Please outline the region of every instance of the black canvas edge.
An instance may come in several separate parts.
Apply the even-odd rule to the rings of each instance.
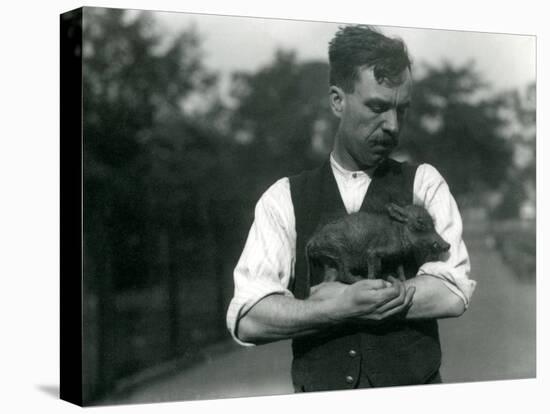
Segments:
[[[82,339],[82,248],[82,156],[83,152],[82,143],[82,31],[83,9],[79,8],[60,14],[60,398],[76,405],[83,406]]]

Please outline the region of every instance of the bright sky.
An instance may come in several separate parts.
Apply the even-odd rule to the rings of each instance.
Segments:
[[[206,65],[220,72],[225,77],[234,70],[254,70],[270,61],[276,48],[294,49],[299,59],[327,59],[327,46],[339,25],[334,23],[312,22],[289,20],[159,12],[153,12],[160,23],[171,33],[194,24],[202,38]],[[458,64],[474,59],[478,72],[498,90],[521,87],[535,80],[536,50],[536,41],[534,36],[426,29],[418,29],[395,27],[380,27],[385,34],[398,36],[404,39],[415,62],[438,63],[445,59]]]

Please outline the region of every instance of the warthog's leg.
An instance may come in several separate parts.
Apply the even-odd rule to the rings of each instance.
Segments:
[[[338,276],[337,281],[348,284],[352,284],[360,280],[362,280],[362,276],[357,276],[352,274],[349,266],[345,260],[339,258],[337,262]]]
[[[367,255],[368,275],[368,279],[375,279],[380,276],[381,268],[381,260],[379,256],[375,253],[371,253]]]

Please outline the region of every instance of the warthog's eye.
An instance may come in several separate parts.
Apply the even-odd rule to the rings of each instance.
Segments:
[[[432,245],[432,249],[434,250],[438,250],[439,248],[439,244],[436,242],[435,241]]]

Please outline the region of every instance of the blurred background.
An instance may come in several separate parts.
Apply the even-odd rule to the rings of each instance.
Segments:
[[[83,25],[84,167],[84,400],[89,404],[134,403],[291,393],[289,343],[285,341],[250,349],[234,345],[225,326],[225,313],[233,292],[232,272],[243,248],[258,197],[277,179],[320,164],[330,153],[336,122],[328,107],[327,47],[339,24],[175,13],[85,8]],[[465,238],[472,260],[472,278],[479,282],[470,309],[462,318],[440,322],[443,352],[442,375],[445,383],[535,377],[535,97],[535,38],[531,36],[383,27],[384,34],[404,38],[414,61],[414,99],[396,158],[433,164],[447,180],[463,214]]]

